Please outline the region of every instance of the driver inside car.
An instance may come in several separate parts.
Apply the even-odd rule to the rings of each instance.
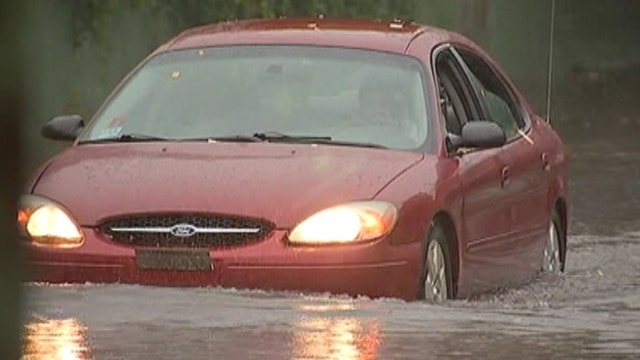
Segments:
[[[358,108],[357,121],[359,125],[366,125],[373,129],[377,128],[383,131],[388,131],[388,136],[399,135],[408,140],[415,140],[418,135],[414,122],[410,114],[410,98],[406,93],[403,83],[395,79],[386,79],[382,77],[376,77],[365,80],[359,91],[358,98]]]

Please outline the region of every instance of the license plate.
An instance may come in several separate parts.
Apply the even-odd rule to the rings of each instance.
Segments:
[[[213,270],[213,266],[208,250],[178,250],[150,249],[136,249],[136,259],[138,267],[142,269],[169,270],[196,271]]]

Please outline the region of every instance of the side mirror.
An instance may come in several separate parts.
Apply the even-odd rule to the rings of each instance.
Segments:
[[[84,128],[84,122],[81,116],[77,115],[64,115],[55,117],[44,125],[41,130],[41,135],[46,138],[54,140],[73,141],[78,137]]]
[[[495,123],[490,121],[472,121],[465,124],[462,128],[461,134],[462,142],[462,146],[470,148],[490,148],[503,146],[506,142],[506,136],[502,128]]]

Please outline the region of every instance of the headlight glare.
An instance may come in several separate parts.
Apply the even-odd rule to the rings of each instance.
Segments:
[[[26,196],[21,199],[21,203],[18,212],[18,225],[21,232],[26,238],[36,245],[67,248],[80,246],[84,240],[80,229],[65,209],[60,205],[51,200],[37,196]]]
[[[392,204],[380,201],[365,201],[350,203],[329,208],[316,213],[297,225],[289,235],[289,241],[296,244],[308,244],[312,245],[346,243],[371,240],[380,237],[389,233],[395,224],[397,215],[397,210]]]

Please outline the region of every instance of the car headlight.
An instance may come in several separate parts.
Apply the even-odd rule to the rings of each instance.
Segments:
[[[70,248],[82,246],[83,238],[82,233],[79,227],[63,206],[51,200],[44,197],[32,195],[26,195],[21,197],[18,211],[18,224],[20,233],[35,245],[65,248]]]
[[[297,244],[320,245],[325,244],[350,243],[375,239],[387,234],[391,231],[397,220],[397,210],[391,203],[380,201],[363,201],[349,203],[328,208],[318,212],[298,224],[289,235],[289,242]]]

